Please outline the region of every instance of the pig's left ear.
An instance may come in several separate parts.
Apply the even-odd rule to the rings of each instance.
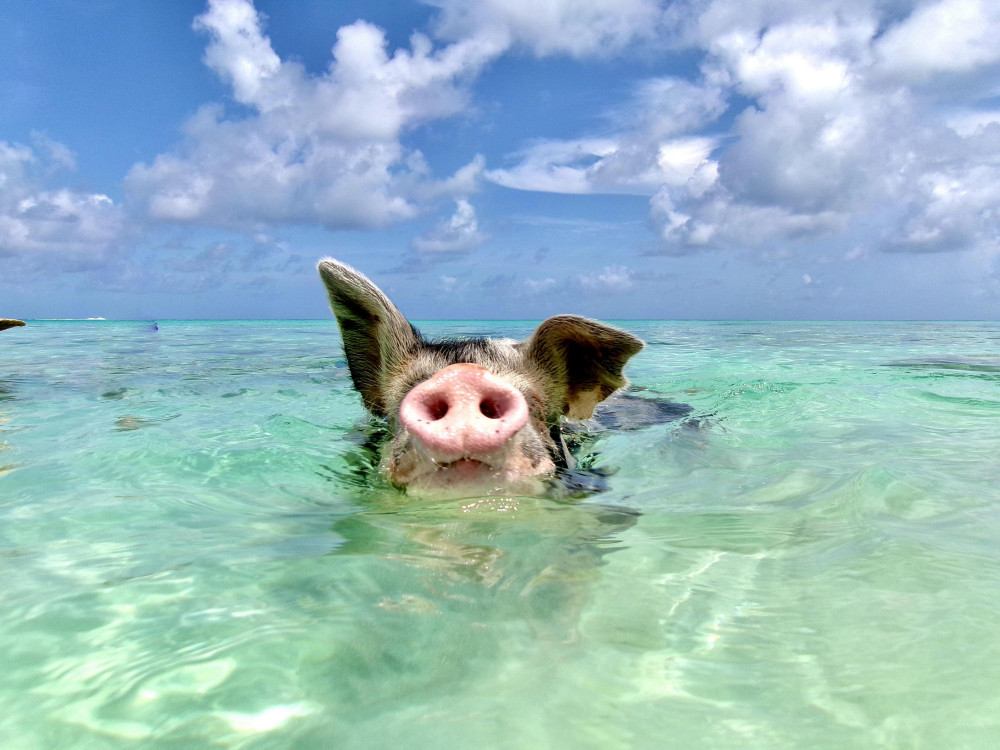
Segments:
[[[549,382],[550,408],[573,419],[586,419],[592,416],[595,405],[628,383],[622,372],[627,360],[642,349],[643,343],[632,335],[613,327],[577,316],[561,315],[544,321],[525,344],[526,357],[537,366]]]
[[[318,270],[327,291],[330,304],[339,324],[345,352],[353,382],[368,409],[378,415],[386,415],[385,395],[388,379],[412,351],[419,347],[421,340],[414,328],[384,294],[366,277],[351,267],[330,258],[319,261]]]

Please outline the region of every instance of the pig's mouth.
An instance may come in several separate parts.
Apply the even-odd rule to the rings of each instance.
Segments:
[[[459,485],[480,487],[491,484],[499,486],[519,473],[507,467],[504,462],[470,457],[464,457],[456,460],[446,461],[431,460],[425,471],[410,481],[407,486],[412,487],[416,484],[425,485],[431,484],[442,487],[454,487]]]
[[[485,470],[490,472],[499,471],[491,464],[485,461],[472,458],[462,458],[457,460],[446,462],[434,462],[436,467],[435,471],[447,471],[461,473],[473,473]]]
[[[532,464],[526,457],[505,452],[497,456],[481,457],[466,456],[448,461],[435,460],[425,455],[418,457],[411,455],[410,459],[416,459],[404,470],[398,465],[389,469],[390,480],[411,494],[458,498],[501,494],[538,495],[544,486],[544,480],[554,469],[552,462],[548,460]]]

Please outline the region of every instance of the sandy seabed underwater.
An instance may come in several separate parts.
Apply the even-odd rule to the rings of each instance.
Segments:
[[[1000,736],[1000,323],[723,323],[632,321],[619,324],[648,342],[627,370],[642,395],[691,405],[691,417],[635,430],[596,432],[586,441],[584,462],[606,478],[606,490],[577,497],[413,501],[372,479],[363,417],[332,322],[38,322],[0,335],[0,743],[4,750],[68,748],[740,748],[994,748]],[[526,336],[531,322],[424,323],[424,334]]]

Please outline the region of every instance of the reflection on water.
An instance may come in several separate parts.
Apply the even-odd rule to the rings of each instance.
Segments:
[[[1000,731],[1000,556],[996,357],[997,325],[626,323],[645,340],[662,342],[637,357],[630,372],[638,397],[675,405],[667,422],[660,407],[638,402],[573,436],[584,458],[574,496],[414,502],[373,479],[367,430],[338,349],[335,323],[167,323],[38,323],[0,346],[0,645],[4,666],[0,747],[224,747],[759,748],[991,747]],[[523,336],[531,324],[459,323],[425,327],[433,336],[456,330]]]

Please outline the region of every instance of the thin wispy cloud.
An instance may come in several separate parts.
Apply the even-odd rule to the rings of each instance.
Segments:
[[[630,269],[625,266],[618,266],[607,266],[599,271],[578,276],[579,285],[586,290],[607,293],[626,293],[634,287],[633,275]]]

